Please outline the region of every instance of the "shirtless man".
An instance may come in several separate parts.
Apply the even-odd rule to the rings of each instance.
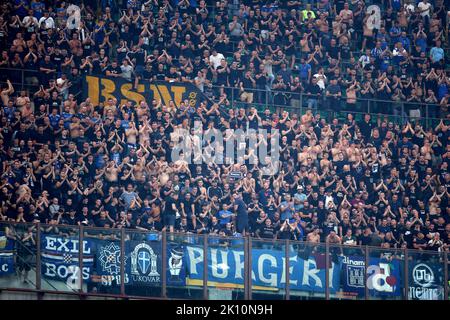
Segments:
[[[72,138],[78,138],[80,135],[80,130],[82,127],[80,120],[76,115],[73,115],[72,119],[71,117],[72,122],[69,126],[71,139]]]
[[[111,186],[115,186],[118,182],[118,178],[119,174],[121,171],[121,166],[117,166],[116,162],[112,160],[110,161],[109,161],[105,171],[105,177],[107,181],[108,185],[107,187]]]
[[[332,163],[329,159],[329,153],[327,152],[323,152],[323,156],[321,160],[320,161],[320,166],[322,171],[327,170],[324,168],[328,168],[330,171],[332,168]]]
[[[136,128],[135,123],[134,121],[130,121],[130,128],[126,129],[125,134],[128,145],[136,146],[137,140],[138,131]]]
[[[8,88],[2,89],[0,93],[3,104],[5,106],[8,104],[9,98],[12,93],[14,93],[14,89],[11,83],[8,78],[7,82]]]
[[[139,127],[139,143],[142,145],[144,145],[147,144],[145,143],[150,141],[150,134],[152,131],[152,130],[149,126],[147,119],[143,119],[143,124],[140,124]],[[147,118],[146,115],[145,118]]]
[[[344,4],[344,9],[341,10],[339,14],[339,15],[342,19],[342,22],[345,23],[349,23],[349,21],[353,19],[353,14],[352,10],[349,9],[349,4],[347,3]]]
[[[25,52],[24,51],[26,47],[26,43],[24,39],[23,38],[21,33],[17,33],[16,38],[13,42],[13,46],[16,48],[16,52],[19,53]]]
[[[20,96],[16,99],[16,105],[20,111],[21,111],[24,106],[28,103],[31,102],[29,98],[24,90],[23,90],[20,92]]]
[[[335,163],[335,161],[339,161],[339,155],[341,152],[340,143],[338,142],[336,142],[334,147],[331,150],[332,159]]]
[[[138,118],[138,120],[142,120],[141,119],[144,115],[148,115],[148,111],[149,109],[148,104],[144,101],[140,101],[140,102],[137,108],[136,107],[136,111]]]
[[[142,183],[146,182],[145,181],[145,174],[144,169],[145,171],[145,166],[142,159],[138,159],[136,163],[133,167],[132,169],[133,171],[133,175],[136,181]]]
[[[329,25],[327,19],[327,15],[324,13],[323,12],[320,16],[320,17],[321,18],[316,20],[316,24],[319,28],[320,32],[324,33],[328,33],[329,29]]]
[[[320,237],[319,230],[320,229],[316,228],[314,230],[307,235],[307,242],[318,243],[320,242]]]

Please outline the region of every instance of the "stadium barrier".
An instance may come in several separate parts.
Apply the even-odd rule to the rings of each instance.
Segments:
[[[357,118],[361,118],[366,113],[376,116],[384,117],[395,123],[403,124],[407,121],[419,121],[426,127],[436,127],[442,118],[447,124],[450,120],[444,116],[448,115],[448,106],[443,106],[431,103],[369,99],[358,97],[354,99],[355,103],[348,103],[345,94],[331,105],[324,94],[316,97],[303,92],[275,91],[271,89],[249,89],[245,91],[253,94],[254,98],[252,102],[241,101],[239,88],[213,85],[209,90],[205,84],[204,93],[190,83],[172,83],[157,81],[157,82],[145,80],[139,83],[138,91],[134,89],[131,84],[122,79],[110,78],[104,76],[90,75],[85,78],[90,81],[83,81],[84,89],[74,94],[78,101],[88,96],[89,88],[96,101],[102,102],[108,97],[115,97],[119,103],[123,103],[127,100],[134,101],[142,98],[146,101],[159,98],[166,103],[173,99],[177,106],[180,100],[187,100],[190,105],[197,106],[201,102],[205,102],[209,107],[212,102],[219,102],[218,96],[223,90],[227,95],[229,105],[221,105],[221,113],[226,112],[226,108],[248,108],[253,106],[260,110],[267,108],[273,111],[282,109],[301,114],[308,109],[313,110],[328,119],[332,117],[345,117],[345,112],[350,112]],[[16,91],[27,90],[32,94],[39,90],[39,72],[35,70],[0,68],[0,83],[5,84],[7,75],[14,74],[14,78],[11,81]],[[279,99],[275,100],[275,95],[281,95],[286,103],[279,103]],[[217,99],[211,99],[213,94]]]
[[[298,300],[302,299],[433,300],[448,300],[448,252],[440,252],[317,243],[294,241],[175,233],[122,229],[96,228],[77,226],[0,222],[0,290],[22,292],[70,294],[81,297],[94,296],[128,299],[221,299],[225,300],[276,299]]]

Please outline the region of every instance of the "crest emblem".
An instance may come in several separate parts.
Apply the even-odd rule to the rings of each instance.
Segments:
[[[115,243],[111,243],[105,247],[100,248],[100,260],[103,270],[103,271],[107,271],[108,273],[112,275],[116,275],[120,274],[120,260],[121,256],[120,247],[114,244]]]
[[[141,243],[135,247],[131,255],[131,273],[134,275],[142,275],[155,276],[159,276],[159,273],[157,271],[157,256],[149,245],[145,243]]]

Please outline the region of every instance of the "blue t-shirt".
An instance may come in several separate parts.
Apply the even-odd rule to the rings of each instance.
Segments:
[[[120,152],[115,152],[111,154],[111,159],[118,165],[120,165],[121,161]]]
[[[410,48],[410,43],[411,43],[410,39],[408,37],[404,37],[400,36],[398,40],[402,43],[403,46],[408,52]]]
[[[401,28],[394,26],[388,31],[391,33],[400,34],[401,32]],[[391,43],[395,43],[398,42],[399,37],[395,36],[397,37],[392,37],[391,39]]]
[[[230,222],[231,222],[232,216],[232,212],[231,212],[228,210],[222,210],[217,213],[217,217],[219,221],[220,225],[225,225]]]
[[[105,161],[103,157],[103,154],[100,154],[96,156],[95,161],[95,167],[98,169],[103,168],[105,165]]]
[[[29,1],[27,0],[15,0],[14,3],[15,6],[18,6],[21,2],[22,4],[19,8],[15,10],[15,14],[22,18],[26,16],[27,14],[28,13],[26,8],[24,8],[29,6]]]
[[[388,67],[391,63],[391,57],[389,55],[385,55],[385,56],[381,58],[380,66],[380,70],[382,71],[386,71],[388,68]]]
[[[268,204],[268,200],[271,195],[273,195],[273,194],[272,190],[268,189],[269,190],[261,190],[259,193],[259,200],[262,205],[265,206]]]
[[[31,6],[32,11],[33,9],[34,17],[36,17],[38,21],[43,15],[43,11],[45,8],[45,4],[41,2],[33,2],[32,1]]]
[[[311,65],[309,64],[301,64],[298,66],[300,78],[303,79],[307,79],[308,77],[309,70],[311,70]]]
[[[448,88],[447,84],[443,83],[442,83],[438,85],[438,99],[440,100],[448,94]]]
[[[290,207],[287,201],[282,201],[280,205],[283,207],[287,207],[286,208],[282,213],[281,211],[281,217],[280,217],[282,221],[287,220],[285,219],[290,219],[293,213],[294,212],[293,207]]]
[[[128,120],[121,120],[121,126],[124,130],[125,128],[125,130],[130,128],[130,121]]]
[[[442,48],[434,47],[433,47],[430,52],[430,56],[433,62],[437,62],[443,59],[444,57],[444,50]]]
[[[53,128],[57,128],[58,126],[59,121],[61,118],[62,117],[58,114],[55,115],[51,114],[49,116],[49,120],[51,125]]]
[[[392,0],[391,4],[392,3],[393,12],[394,11],[399,11],[401,7],[401,0]]]

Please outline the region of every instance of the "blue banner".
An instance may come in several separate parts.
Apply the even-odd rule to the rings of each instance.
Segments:
[[[363,256],[345,256],[342,260],[342,277],[343,275],[342,286],[343,294],[346,296],[355,296],[360,298],[364,297],[365,291],[364,277],[365,271],[365,260]]]
[[[182,246],[172,244],[168,244],[167,249],[167,270],[166,277],[168,286],[186,286],[186,265],[187,265],[185,257],[186,257],[185,252],[185,248]]]
[[[367,269],[367,284],[370,296],[375,297],[379,296],[382,297],[397,297],[401,296],[403,280],[400,272],[401,266],[398,260],[394,259],[390,261],[386,259],[378,258],[370,258],[369,262],[369,266]]]
[[[160,242],[142,241],[127,241],[125,244],[124,285],[137,286],[157,286],[161,284],[161,274],[162,270],[161,255],[161,246]],[[121,271],[120,267],[122,254],[119,241],[113,241],[97,240],[96,261],[96,274],[101,277],[101,284],[105,286],[120,286],[121,282]]]
[[[161,284],[162,261],[161,252],[161,242],[151,242],[127,241],[125,248],[126,255],[125,272],[130,279],[129,283],[130,285],[145,286],[157,286]]]
[[[414,300],[444,300],[444,280],[442,266],[438,261],[436,262],[429,261],[417,262],[411,261],[409,264],[409,299]]]
[[[101,276],[101,285],[110,286],[120,286],[121,282],[121,273],[120,269],[121,257],[121,253],[120,242],[118,241],[98,240],[96,244],[95,265],[96,276]],[[125,284],[129,284],[129,279],[128,274],[125,274]],[[127,264],[125,264],[126,269]]]
[[[65,281],[69,278],[77,278],[79,273],[79,252],[80,246],[78,237],[64,237],[56,235],[42,235],[41,242],[41,256],[42,274],[44,277]],[[95,244],[92,240],[88,239],[83,241],[83,271],[82,269],[83,280],[88,280],[93,268],[94,258],[94,250]]]
[[[244,251],[228,249],[214,248],[209,248],[207,253],[208,269],[208,281],[224,284],[239,285],[244,285]],[[282,289],[286,287],[285,258],[284,251],[252,249],[252,286]],[[326,268],[319,268],[321,262],[316,261],[315,257],[311,256],[305,260],[292,252],[289,258],[289,266],[290,288],[292,290],[317,292],[324,293],[326,286],[325,281],[326,273]],[[190,279],[199,280],[203,279],[203,249],[199,247],[187,246],[185,252],[185,260],[187,264],[188,276]],[[340,279],[340,264],[331,263],[329,280],[331,293],[335,293],[339,287]]]
[[[370,258],[367,276],[367,284],[369,291],[369,295],[373,297],[397,297],[401,295],[401,290],[403,282],[400,271],[401,267],[399,261],[394,259],[390,261],[385,259],[377,258]],[[365,294],[364,273],[365,275],[365,258],[362,256],[345,256],[341,259],[343,275],[342,290],[344,295],[363,298]]]
[[[10,239],[8,239],[4,233],[5,232],[0,232],[0,276],[6,275],[9,274],[14,273],[15,269],[14,268],[14,244],[15,246],[14,240]]]

